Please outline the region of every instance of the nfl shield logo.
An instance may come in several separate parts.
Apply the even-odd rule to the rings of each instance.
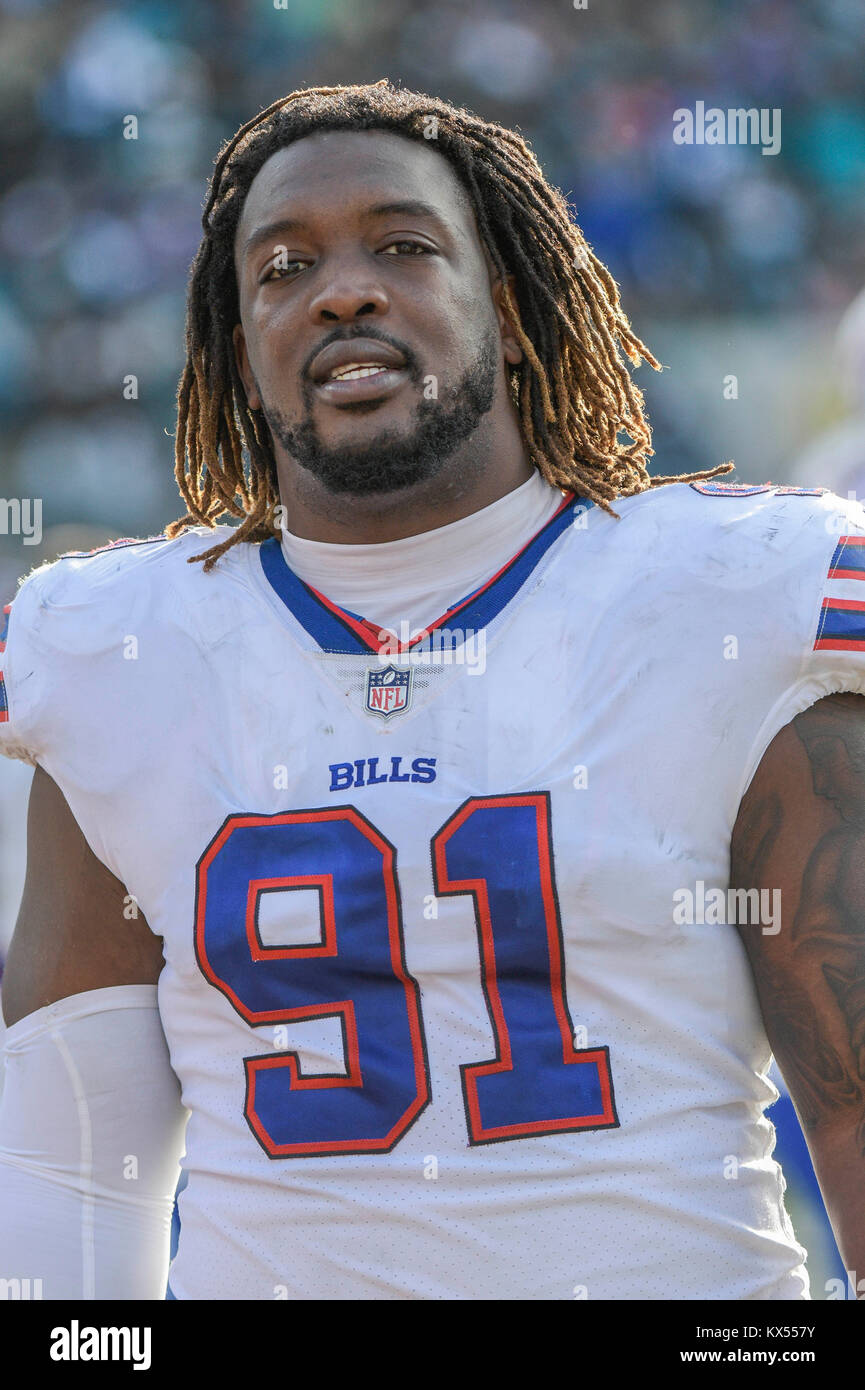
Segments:
[[[403,712],[410,706],[412,669],[399,670],[391,664],[367,672],[365,709],[386,719],[395,714]]]

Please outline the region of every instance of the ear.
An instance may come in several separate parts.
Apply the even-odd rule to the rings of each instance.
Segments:
[[[492,295],[498,318],[505,358],[510,365],[518,365],[523,359],[523,352],[516,335],[514,321],[510,311],[504,303],[503,289],[505,282],[512,301],[516,305],[515,276],[508,274],[504,283],[496,271],[492,271],[491,285]]]
[[[245,336],[241,324],[237,323],[233,331],[233,342],[236,364],[245,388],[249,408],[254,411],[261,408],[261,402],[250,366],[246,346]]]

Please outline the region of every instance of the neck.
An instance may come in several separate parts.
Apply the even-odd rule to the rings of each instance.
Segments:
[[[470,442],[470,451],[457,451],[434,478],[422,481],[408,488],[364,497],[330,492],[309,472],[299,466],[277,444],[276,453],[280,495],[291,534],[304,539],[347,544],[367,544],[397,540],[446,525],[470,515],[495,502],[526,482],[534,472],[515,417],[509,416],[507,426],[483,448],[476,434]]]

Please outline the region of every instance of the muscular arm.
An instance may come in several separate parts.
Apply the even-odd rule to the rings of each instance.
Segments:
[[[825,1202],[847,1269],[865,1276],[865,697],[845,693],[821,700],[786,726],[771,743],[741,804],[731,843],[731,887],[780,890],[780,930],[765,933],[758,924],[738,926],[754,972],[767,1035],[799,1115]]]
[[[33,777],[28,816],[27,872],[21,906],[2,981],[2,1009],[7,1027],[38,1008],[77,993],[116,985],[156,983],[162,966],[161,939],[153,935],[142,915],[130,916],[126,887],[94,856],[55,782],[38,766]]]

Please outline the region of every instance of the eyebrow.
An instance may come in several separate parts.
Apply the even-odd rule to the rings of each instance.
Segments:
[[[366,209],[363,215],[369,218],[399,215],[411,217],[420,217],[435,223],[445,235],[451,235],[450,229],[442,216],[434,206],[421,200],[397,200],[376,204]],[[306,230],[306,223],[300,218],[282,218],[252,232],[245,242],[243,255],[247,256],[260,245],[283,233],[300,232]]]

